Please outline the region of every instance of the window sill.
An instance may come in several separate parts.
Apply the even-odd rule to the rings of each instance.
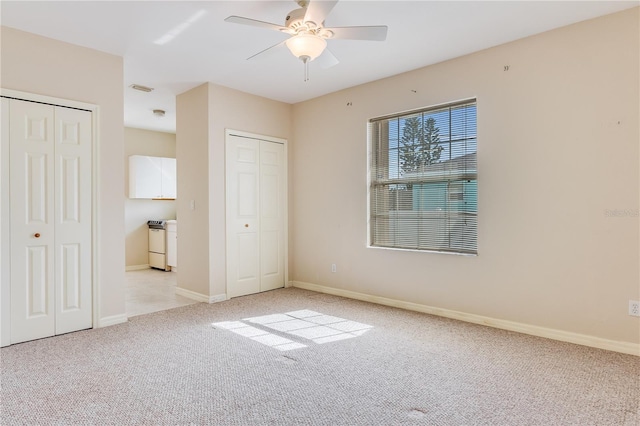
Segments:
[[[478,257],[478,253],[463,253],[446,251],[430,250],[423,250],[404,248],[389,247],[379,246],[367,245],[367,248],[372,249],[384,250],[399,251],[418,253],[424,253],[439,254],[460,256],[467,257]]]

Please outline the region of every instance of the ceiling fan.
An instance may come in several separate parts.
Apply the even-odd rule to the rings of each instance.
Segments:
[[[296,3],[301,7],[288,13],[286,17],[284,26],[276,24],[238,16],[230,16],[225,19],[226,22],[241,24],[273,30],[288,34],[292,37],[261,51],[246,59],[249,60],[278,47],[285,44],[294,56],[300,59],[305,65],[305,81],[308,81],[308,63],[318,58],[318,61],[323,68],[328,68],[337,64],[339,60],[326,48],[328,39],[340,39],[385,41],[387,33],[387,26],[372,26],[324,27],[324,20],[338,2],[338,0],[297,0]]]

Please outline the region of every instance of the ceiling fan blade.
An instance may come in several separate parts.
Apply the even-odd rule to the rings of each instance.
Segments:
[[[304,21],[311,21],[320,26],[339,0],[311,0],[307,6],[307,10],[305,14]]]
[[[289,30],[285,27],[275,24],[271,23],[238,16],[230,16],[225,19],[225,22],[235,23],[245,25],[257,27],[279,31],[289,33]]]
[[[384,41],[386,38],[388,27],[386,26],[352,26],[348,27],[344,27],[324,28],[330,31],[334,34],[329,38],[334,39],[368,40],[377,41]]]
[[[276,48],[284,44],[285,44],[286,40],[280,42],[261,51],[249,57],[247,60],[251,60],[255,58],[260,55],[264,56],[268,56],[268,54],[273,52],[277,49]]]
[[[340,62],[338,60],[329,49],[325,49],[323,53],[313,61],[317,62],[320,67],[324,69],[327,69],[336,65]]]

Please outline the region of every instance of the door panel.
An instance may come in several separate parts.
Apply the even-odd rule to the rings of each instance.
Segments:
[[[236,142],[236,146],[234,147],[236,160],[239,163],[247,163],[253,165],[257,164],[257,159],[258,151],[255,143],[248,140],[245,138],[232,137]]]
[[[79,223],[80,219],[80,189],[79,185],[80,175],[80,162],[78,157],[66,157],[60,156],[61,178],[60,186],[61,216],[62,223]]]
[[[280,242],[279,233],[276,231],[263,231],[261,234],[262,239],[261,244],[262,248],[261,253],[261,272],[263,277],[271,277],[280,274],[282,270],[280,266],[280,249],[279,251]]]
[[[47,295],[49,290],[48,271],[49,255],[47,246],[32,246],[27,248],[27,260],[28,264],[27,269],[27,281],[26,286],[28,310],[27,311],[27,318],[36,318],[48,315],[50,306],[48,302]]]
[[[269,290],[284,287],[284,249],[285,245],[284,238],[284,198],[285,185],[284,176],[284,144],[260,141],[260,193],[261,271],[261,291]]]
[[[238,218],[257,219],[257,185],[258,183],[257,176],[255,169],[247,172],[241,172],[236,174],[237,186],[237,214]]]
[[[66,120],[64,116],[60,116],[61,112],[59,110],[58,114],[59,134],[59,144],[64,145],[80,145],[83,143],[81,135],[81,127],[79,122],[73,119],[71,120]]]
[[[240,285],[247,282],[253,282],[259,278],[258,263],[258,250],[257,238],[258,236],[256,232],[246,232],[237,234],[237,245],[238,249],[236,256],[241,259],[238,263],[237,279]]]
[[[55,197],[55,257],[56,261],[55,278],[55,335],[92,327],[92,309],[91,238],[92,227],[91,218],[91,167],[92,127],[91,112],[59,107],[55,107]]]
[[[11,282],[10,286],[11,298],[11,344],[36,339],[53,335],[55,330],[54,313],[54,228],[53,218],[54,160],[54,111],[52,106],[16,100],[10,102],[10,140],[11,178],[10,182],[11,202]]]
[[[277,173],[262,172],[261,177],[261,188],[263,196],[261,198],[261,209],[260,213],[262,218],[277,219],[279,215],[280,194],[278,189],[279,183],[279,177]]]
[[[258,197],[259,186],[258,171],[259,144],[257,140],[232,136],[227,142],[226,162],[227,242],[227,292],[229,297],[233,297],[260,292],[259,270]]]
[[[33,142],[39,142],[48,143],[51,141],[48,139],[51,135],[51,130],[50,126],[53,124],[50,115],[50,106],[39,106],[38,111],[36,109],[28,114],[22,116],[26,122],[24,139]]]
[[[30,191],[26,194],[27,212],[27,223],[33,225],[42,225],[48,223],[48,205],[51,204],[49,197],[49,189],[47,185],[48,171],[48,164],[51,157],[50,153],[25,153],[26,161],[26,172],[25,177],[26,183],[26,187]]]
[[[62,312],[77,310],[81,308],[81,295],[82,295],[80,278],[81,274],[80,255],[80,244],[66,244],[61,247],[62,258],[60,263],[62,268],[61,274],[62,280]]]

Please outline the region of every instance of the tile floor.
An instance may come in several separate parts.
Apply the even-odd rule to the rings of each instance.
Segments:
[[[137,271],[129,271],[125,273],[127,289],[126,290],[126,312],[128,317],[140,315],[198,303],[197,301],[175,294],[176,282],[176,272],[166,272],[154,269],[146,269]]]

